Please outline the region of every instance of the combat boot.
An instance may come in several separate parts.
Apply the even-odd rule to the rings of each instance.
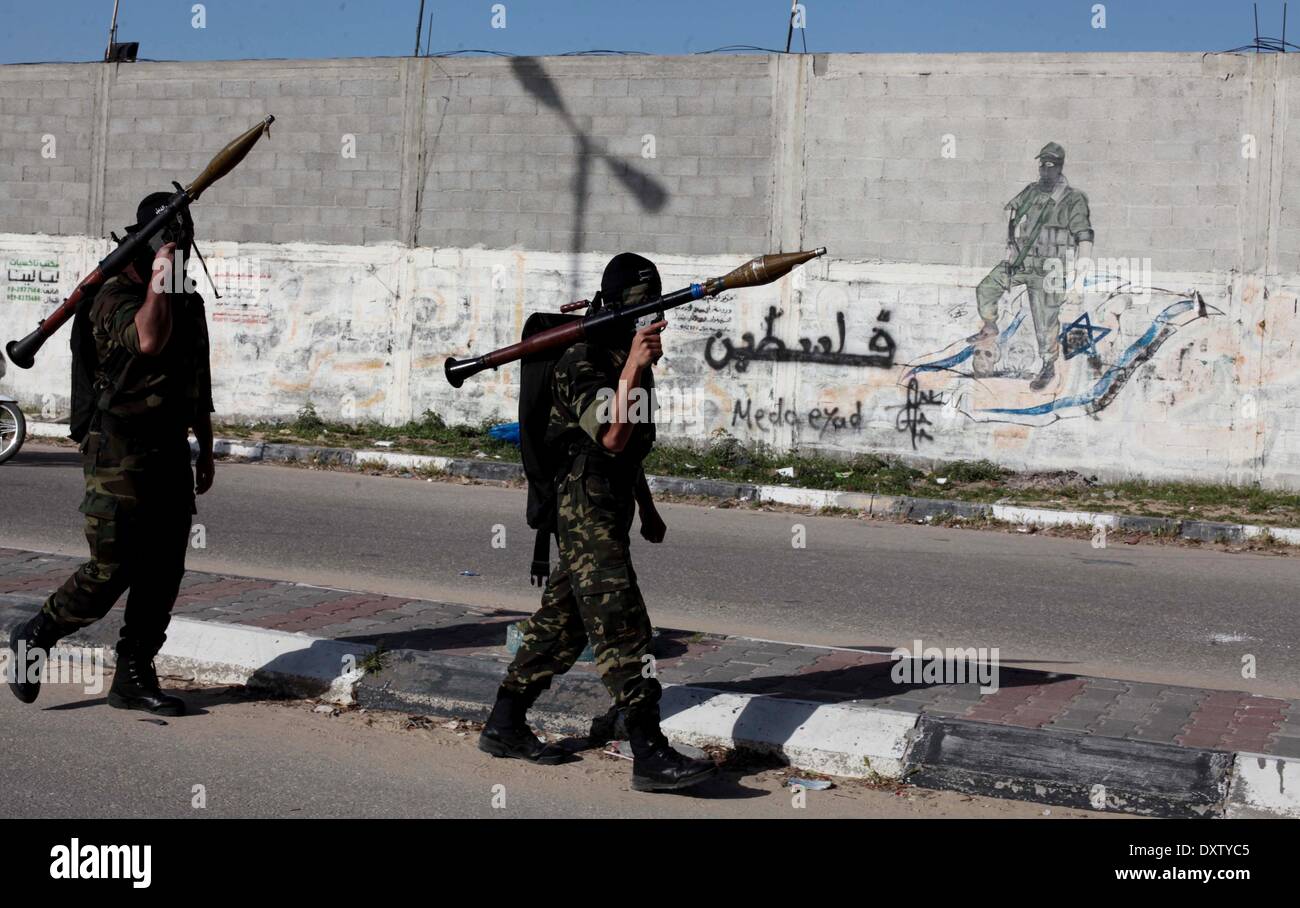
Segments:
[[[524,692],[514,692],[502,686],[498,692],[496,701],[478,741],[478,749],[497,757],[516,758],[543,765],[552,765],[567,761],[571,755],[555,745],[543,744],[530,729],[526,720],[526,712],[545,689],[531,684]]]
[[[1053,362],[1047,362],[1042,367],[1038,375],[1030,382],[1030,389],[1036,391],[1043,390],[1055,377],[1055,370]]]
[[[115,708],[147,711],[157,715],[174,716],[183,715],[187,709],[180,698],[164,693],[160,687],[152,655],[119,646],[117,663],[114,678],[107,697],[109,705]]]
[[[718,767],[708,758],[699,759],[688,757],[673,748],[661,731],[659,713],[656,707],[652,710],[640,710],[626,716],[626,723],[634,759],[633,764],[632,787],[638,791],[658,791],[675,790],[693,786],[711,777]]]
[[[33,652],[39,650],[44,652],[44,658],[48,660],[49,650],[63,637],[74,629],[62,625],[43,610],[28,621],[13,628],[9,644],[9,688],[22,703],[32,703],[38,698],[41,684],[40,664],[33,664]]]

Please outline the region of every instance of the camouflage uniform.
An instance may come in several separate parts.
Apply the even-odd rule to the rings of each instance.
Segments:
[[[89,312],[98,363],[97,388],[116,379],[120,383],[107,409],[97,411],[81,448],[86,490],[81,506],[91,557],[44,603],[43,610],[65,628],[86,626],[102,618],[129,587],[119,652],[127,648],[150,657],[161,648],[182,577],[195,499],[187,430],[212,411],[208,337],[202,297],[195,294],[171,294],[172,332],[166,347],[156,356],[141,355],[134,317],[145,302],[146,287],[119,274],[100,289]]]
[[[1069,186],[1063,174],[1052,192],[1044,192],[1037,183],[1030,183],[1004,207],[1011,212],[1008,240],[1020,251],[1031,244],[1018,270],[1011,274],[1007,263],[998,264],[979,284],[976,291],[979,315],[987,323],[996,323],[999,298],[1012,286],[1019,284],[1027,287],[1039,352],[1045,365],[1056,362],[1059,352],[1059,312],[1066,294],[1045,289],[1044,282],[1053,258],[1062,262],[1058,280],[1065,280],[1064,267],[1070,252],[1078,243],[1091,241],[1094,237],[1086,194]],[[1041,227],[1034,232],[1041,219]]]
[[[623,452],[612,453],[598,443],[601,428],[609,420],[604,411],[627,356],[625,351],[579,342],[557,361],[547,443],[566,446],[572,460],[557,480],[557,518],[558,562],[550,574],[540,609],[525,624],[522,644],[509,668],[502,688],[520,694],[529,686],[547,687],[554,676],[569,671],[590,638],[601,678],[619,709],[636,710],[657,705],[661,690],[657,679],[645,676],[646,658],[651,652],[652,628],[630,558],[629,535],[635,508],[635,486],[642,477],[641,463],[655,441],[653,421],[638,422]],[[648,396],[654,384],[648,369],[641,383]]]

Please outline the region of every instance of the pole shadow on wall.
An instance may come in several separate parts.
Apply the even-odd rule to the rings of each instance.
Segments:
[[[540,60],[528,57],[514,57],[509,62],[516,78],[533,97],[561,118],[574,137],[576,146],[577,168],[572,185],[574,208],[571,276],[577,286],[579,257],[586,250],[585,221],[593,159],[603,160],[626,191],[636,199],[642,211],[659,212],[666,204],[670,194],[654,177],[607,153],[597,140],[588,135],[566,106],[555,82],[546,71]]]

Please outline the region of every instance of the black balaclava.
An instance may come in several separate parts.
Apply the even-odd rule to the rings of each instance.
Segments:
[[[175,242],[178,248],[186,257],[192,252],[194,237],[194,224],[187,207],[178,211],[173,220],[152,236],[139,253],[135,261],[136,266],[142,277],[147,280],[152,272],[152,262],[158,251],[166,242]],[[135,225],[125,228],[128,234],[133,233],[147,225],[171,198],[174,193],[154,192],[145,197],[138,206]]]
[[[659,297],[662,293],[661,280],[656,266],[648,259],[630,252],[623,252],[611,259],[604,270],[599,297],[600,307],[615,310],[647,300]],[[624,349],[629,349],[636,327],[629,325],[627,331],[611,341],[611,345]]]

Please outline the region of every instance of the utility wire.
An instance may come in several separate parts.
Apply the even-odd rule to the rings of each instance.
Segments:
[[[652,55],[648,52],[632,50],[620,50],[592,49],[594,50],[572,51],[559,54],[559,56],[619,56],[642,55],[647,56]]]
[[[1282,37],[1261,36],[1259,32],[1258,3],[1253,4],[1255,37],[1252,43],[1233,48],[1221,53],[1239,53],[1253,50],[1257,54],[1261,52],[1278,53],[1286,53],[1288,48],[1300,51],[1300,47],[1286,40],[1287,3],[1283,3],[1282,30]]]
[[[514,57],[519,55],[500,51],[481,49],[459,49],[432,53],[426,52],[425,56],[438,57],[453,57],[461,55],[476,54],[480,54],[504,57]]]

